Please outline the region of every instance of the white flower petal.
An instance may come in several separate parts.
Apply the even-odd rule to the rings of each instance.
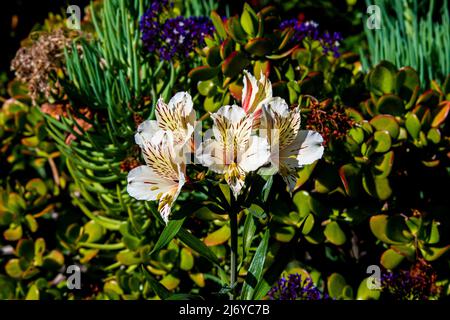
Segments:
[[[142,147],[142,153],[147,166],[151,167],[159,176],[171,180],[178,180],[178,173],[177,166],[182,163],[183,163],[184,159],[179,157],[179,153],[175,151],[174,146],[172,132],[170,131],[160,131],[152,137],[151,141],[144,140],[144,143]]]
[[[256,78],[246,70],[244,70],[244,75],[243,82],[244,84],[242,94],[242,107],[246,113],[247,112],[248,112],[251,107],[256,95],[257,91],[257,87],[258,87]]]
[[[245,183],[245,174],[244,172],[240,172],[242,173],[238,176],[230,176],[232,175],[227,176],[227,183],[229,186],[232,192],[234,197],[237,199],[237,198],[241,192],[243,187]]]
[[[220,108],[217,112],[212,114],[211,117],[214,119],[218,118],[218,116],[221,116],[230,122],[230,123],[235,124],[239,123],[246,115],[245,111],[240,107],[236,105],[225,105]]]
[[[156,108],[156,118],[159,127],[164,130],[173,132],[176,140],[185,141],[185,137],[190,133],[187,131],[189,126],[193,128],[195,126],[196,116],[195,111],[193,108],[193,103],[190,94],[186,92],[177,92],[170,100],[168,104],[165,104],[161,97],[158,101]]]
[[[225,171],[226,167],[225,163],[225,159],[223,159],[224,152],[223,151],[223,146],[214,139],[209,139],[202,143],[202,145],[198,149],[196,155],[197,159],[199,160],[201,164],[207,167],[214,172],[221,174]]]
[[[230,160],[235,158],[233,157],[229,156],[234,154],[233,149],[235,149],[237,145],[246,145],[250,136],[252,127],[253,119],[253,115],[247,115],[241,108],[236,105],[226,106],[222,107],[215,113],[210,116],[214,119],[213,131],[215,139],[221,143],[227,150],[227,155],[226,159]]]
[[[238,154],[238,158],[237,162],[239,166],[243,171],[248,172],[254,171],[263,165],[268,162],[270,154],[268,141],[264,138],[256,136],[251,136],[249,139],[249,143],[247,147],[244,152]]]
[[[193,112],[194,113],[192,97],[191,96],[188,92],[178,92],[170,99],[169,104],[169,108],[174,109],[180,111],[182,116],[185,117],[191,116]]]
[[[169,192],[173,188],[177,186],[177,182],[173,181],[163,178],[159,175],[151,168],[145,165],[143,165],[138,167],[131,170],[128,174],[127,182],[128,180],[127,191],[131,196],[138,200],[143,200],[152,201],[157,200],[163,194]]]
[[[286,101],[283,99],[279,97],[274,97],[264,102],[264,106],[269,110],[272,115],[276,114],[280,116],[281,117],[287,117],[289,114],[289,107]]]
[[[179,172],[180,178],[178,185],[176,188],[172,188],[170,191],[166,193],[161,196],[159,204],[158,209],[165,223],[167,224],[171,213],[171,209],[181,190],[185,182],[185,176],[181,169],[182,168],[179,168]]]
[[[299,150],[296,158],[300,166],[308,165],[321,158],[324,152],[323,139],[321,135],[317,132],[309,130],[300,130],[295,140],[292,145]]]
[[[242,107],[246,113],[255,113],[255,116],[258,120],[261,110],[262,104],[269,100],[272,96],[272,89],[271,82],[265,76],[261,71],[259,80],[256,80],[256,78],[245,70],[244,71],[244,87],[242,93]]]
[[[141,147],[142,147],[143,143],[143,139],[144,140],[150,141],[157,131],[158,132],[160,129],[156,120],[147,120],[143,122],[138,126],[137,131],[135,135],[135,143]]]

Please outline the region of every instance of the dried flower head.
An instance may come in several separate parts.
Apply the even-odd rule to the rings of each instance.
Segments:
[[[63,67],[64,57],[64,49],[68,44],[70,39],[61,29],[48,33],[41,34],[37,40],[33,42],[31,46],[20,48],[17,53],[11,64],[11,70],[15,71],[15,74],[18,79],[28,85],[30,95],[34,103],[35,103],[42,93],[46,98],[57,92],[62,88],[57,80],[52,83],[51,78],[51,74],[56,72]]]
[[[306,122],[306,129],[314,130],[320,133],[324,139],[325,144],[329,142],[332,139],[340,139],[344,137],[349,129],[354,125],[354,121],[350,118],[340,106],[331,103],[331,99],[320,102],[313,100],[310,103],[308,116]]]

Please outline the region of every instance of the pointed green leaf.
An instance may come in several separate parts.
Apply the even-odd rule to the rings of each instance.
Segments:
[[[169,243],[177,234],[181,228],[184,222],[185,218],[181,219],[175,220],[169,220],[168,224],[166,225],[157,242],[152,250],[150,254],[151,254],[158,251]]]
[[[219,266],[219,262],[216,255],[201,241],[190,233],[184,229],[183,228],[178,232],[178,236],[181,241],[190,248],[192,249],[207,259],[211,262]]]
[[[220,16],[216,11],[212,11],[210,15],[211,20],[214,26],[215,30],[221,39],[225,39],[227,36],[224,24],[221,17]]]
[[[256,251],[249,268],[245,280],[242,290],[241,299],[246,300],[251,300],[253,297],[254,290],[261,279],[263,271],[265,261],[267,253],[268,243],[270,234],[268,229],[266,231]]]

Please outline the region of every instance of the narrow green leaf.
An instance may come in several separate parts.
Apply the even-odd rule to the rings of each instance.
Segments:
[[[178,231],[178,236],[181,241],[186,245],[213,263],[219,265],[219,262],[216,255],[201,241],[190,233],[184,229],[183,228]]]
[[[244,300],[249,300],[253,298],[254,291],[258,284],[261,280],[262,275],[265,261],[267,253],[268,243],[270,234],[267,229],[256,251],[252,261],[249,268],[242,290],[241,298]]]
[[[217,33],[221,39],[223,39],[227,38],[226,30],[221,17],[220,16],[216,11],[212,11],[210,15],[211,20]]]
[[[170,220],[164,229],[150,254],[156,252],[165,246],[177,235],[181,228],[184,222],[185,218],[181,218],[183,219],[174,220]]]
[[[253,215],[249,213],[248,215],[247,213],[246,219],[244,224],[243,237],[243,248],[242,261],[244,260],[249,251],[256,228]]]

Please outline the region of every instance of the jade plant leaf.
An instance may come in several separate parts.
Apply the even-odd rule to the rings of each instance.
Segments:
[[[191,70],[188,74],[188,75],[192,80],[195,84],[199,81],[203,81],[208,80],[213,78],[218,74],[219,70],[220,69],[216,67],[204,66],[200,66]]]
[[[450,247],[450,245],[446,245],[448,246],[440,247],[424,247],[420,249],[421,252],[424,258],[428,261],[434,261],[449,251]]]
[[[388,94],[393,92],[395,88],[395,69],[396,69],[393,65],[389,63],[384,61],[384,62],[377,65],[372,71],[369,75],[369,79],[370,89],[374,91],[378,95]]]
[[[234,41],[242,43],[247,40],[247,35],[242,26],[237,16],[233,16],[228,18],[225,25],[226,31],[228,34]]]
[[[392,194],[392,190],[388,178],[374,175],[369,172],[364,174],[363,173],[362,183],[365,190],[368,194],[375,198],[382,200],[387,200]]]
[[[336,221],[332,221],[326,225],[324,230],[324,234],[327,240],[333,244],[339,246],[345,243],[346,239],[345,233],[342,230],[339,225]]]
[[[156,280],[152,274],[143,266],[142,267],[142,274],[143,272],[145,278],[154,292],[162,299],[166,299],[170,296],[170,292],[166,287]]]
[[[403,100],[408,101],[410,100],[416,90],[416,89],[420,87],[420,81],[419,77],[417,73],[413,68],[409,67],[403,67],[398,71],[396,79],[396,86],[397,86],[396,90],[399,95]]]
[[[369,289],[368,282],[369,278],[365,278],[360,284],[357,291],[356,299],[359,300],[377,300],[380,298],[380,294],[381,294],[380,290],[374,289]]]
[[[327,286],[330,297],[337,299],[341,298],[343,291],[347,284],[345,279],[341,274],[337,273],[333,273],[328,277],[327,282]]]
[[[186,249],[187,248],[183,248],[181,249],[180,258],[180,268],[183,270],[188,271],[192,269],[194,265],[194,258],[190,250]]]
[[[391,147],[392,144],[391,137],[388,131],[384,130],[385,131],[376,131],[374,134],[375,147],[374,151],[379,153],[383,153],[388,151]]]
[[[394,151],[390,151],[374,159],[373,163],[372,172],[372,173],[378,177],[383,178],[384,178],[388,177],[392,169],[393,164],[394,160]]]
[[[384,268],[391,270],[394,269],[402,262],[405,257],[394,250],[392,249],[388,249],[381,255],[380,262]]]
[[[262,57],[268,54],[272,51],[272,40],[268,38],[255,38],[250,40],[249,40],[247,44],[244,47],[245,50],[251,54],[256,56],[258,57]]]
[[[390,115],[379,115],[377,116],[376,116],[370,120],[370,124],[377,130],[385,130],[389,132],[392,138],[396,139],[398,136],[400,132],[400,127],[398,123],[394,117]]]
[[[361,169],[357,166],[353,164],[349,163],[342,166],[339,170],[339,175],[344,186],[346,193],[351,197],[356,197],[359,195],[361,188]]]
[[[370,222],[370,228],[373,234],[380,240],[385,243],[390,244],[400,244],[409,243],[410,239],[405,236],[405,232],[407,228],[404,221],[404,218],[400,216],[394,216],[390,217],[387,215],[382,214],[371,217]]]
[[[228,225],[224,225],[219,229],[207,235],[205,239],[204,238],[204,243],[208,246],[214,246],[222,244],[229,240],[231,235],[231,231],[229,226]]]
[[[436,128],[440,126],[446,119],[450,110],[450,101],[444,101],[438,108],[438,110],[435,115],[432,122],[431,126],[434,128]]]
[[[225,39],[227,36],[224,24],[223,23],[222,19],[219,14],[215,11],[212,11],[210,15],[211,20],[217,33],[220,37],[221,39]]]
[[[246,3],[244,5],[243,11],[240,18],[240,22],[242,27],[247,34],[252,37],[255,37],[257,33],[259,23],[256,14],[250,6]]]
[[[238,74],[242,73],[243,69],[248,66],[250,62],[244,53],[240,51],[234,51],[223,61],[222,66],[222,71],[225,76],[228,77],[232,78],[238,75]]]
[[[401,116],[405,110],[403,102],[398,96],[389,94],[390,95],[385,95],[380,98],[377,103],[376,108],[378,113],[383,114],[389,114],[395,116]]]

